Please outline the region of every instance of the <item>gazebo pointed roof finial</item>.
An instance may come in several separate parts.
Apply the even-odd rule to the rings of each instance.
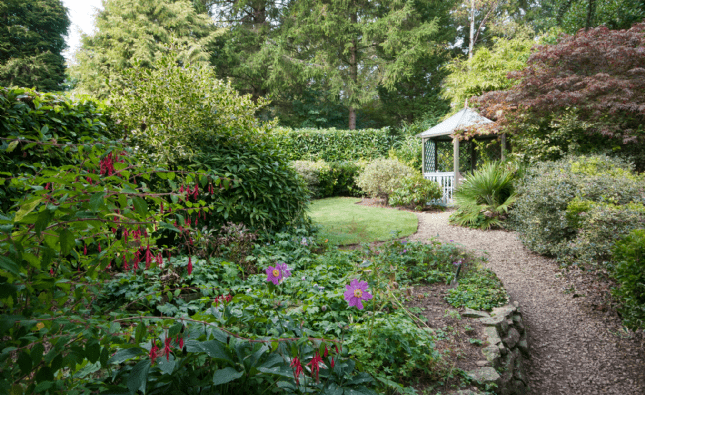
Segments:
[[[467,99],[466,97],[465,102],[464,108],[467,108],[468,106],[468,97]]]

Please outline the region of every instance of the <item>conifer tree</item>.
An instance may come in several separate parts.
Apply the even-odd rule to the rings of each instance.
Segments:
[[[64,39],[70,25],[68,11],[59,0],[2,0],[0,4],[0,85],[7,86],[33,87],[42,91],[60,91],[65,78],[65,60],[61,53],[66,47]]]
[[[189,0],[103,0],[103,9],[96,17],[96,33],[82,36],[82,45],[76,55],[77,65],[70,68],[78,91],[93,94],[101,98],[107,96],[110,83],[120,82],[122,72],[131,66],[131,60],[137,58],[141,67],[150,67],[163,55],[163,48],[173,42],[180,47],[187,48],[181,55],[180,63],[188,63],[198,61],[208,61],[210,57],[207,49],[222,32],[216,28],[207,14],[197,12]]]

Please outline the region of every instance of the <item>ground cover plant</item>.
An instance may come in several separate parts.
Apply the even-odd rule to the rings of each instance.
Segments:
[[[337,197],[313,201],[310,206],[309,216],[315,224],[320,225],[319,238],[323,240],[327,239],[329,244],[338,245],[346,245],[388,240],[407,236],[417,231],[418,221],[417,217],[412,213],[405,211],[383,208],[374,208],[356,205],[359,199],[343,197]]]

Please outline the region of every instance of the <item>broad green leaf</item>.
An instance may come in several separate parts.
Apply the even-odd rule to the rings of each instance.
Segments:
[[[140,348],[135,347],[119,350],[115,355],[111,357],[111,363],[120,363],[128,359],[136,357],[146,352]]]
[[[218,385],[230,382],[243,376],[243,371],[240,372],[231,367],[228,367],[215,371],[213,378],[213,384]]]
[[[44,198],[37,198],[29,202],[25,202],[16,213],[13,220],[15,222],[22,220],[28,213],[32,212],[35,208]]]
[[[132,395],[139,391],[140,391],[144,394],[146,389],[148,373],[151,365],[150,359],[144,359],[134,366],[128,377],[127,386]]]
[[[18,355],[17,361],[23,375],[27,374],[31,371],[33,364],[32,357],[28,354],[27,350],[22,350]]]
[[[100,192],[93,194],[90,199],[90,207],[91,211],[96,212],[97,212],[100,207],[100,206],[104,204],[104,200],[105,192]]]
[[[132,202],[135,208],[135,211],[139,214],[141,218],[145,218],[147,216],[148,206],[145,200],[140,197],[134,196],[132,198]]]
[[[87,358],[91,363],[95,363],[98,360],[100,352],[100,346],[97,340],[91,340],[85,347],[85,354]]]
[[[18,141],[17,140],[10,142],[6,150],[7,152],[11,152],[17,147],[18,143]]]
[[[63,228],[60,232],[59,236],[61,252],[64,256],[70,253],[70,251],[74,248],[75,244],[75,239],[73,233],[66,228]]]
[[[144,340],[147,333],[146,325],[143,321],[139,321],[141,322],[137,325],[135,332],[135,342],[138,343],[142,343]]]
[[[16,277],[20,275],[19,268],[16,262],[7,257],[3,256],[0,259],[0,268],[12,274]]]
[[[203,352],[209,355],[211,358],[220,359],[233,362],[232,360],[226,352],[225,350],[225,346],[217,340],[210,340],[208,341],[192,343],[190,340],[186,345],[189,352]]]

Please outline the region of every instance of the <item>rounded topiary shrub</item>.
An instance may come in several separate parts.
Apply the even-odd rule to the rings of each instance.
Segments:
[[[529,168],[516,187],[518,197],[509,215],[511,228],[517,230],[522,241],[530,250],[547,255],[578,258],[586,256],[578,247],[569,249],[569,243],[582,232],[595,231],[595,222],[603,227],[604,237],[615,238],[606,242],[605,252],[610,251],[610,243],[616,238],[641,225],[643,218],[639,216],[639,205],[643,203],[644,193],[644,176],[633,173],[633,166],[619,159],[606,156],[569,156],[557,161],[539,163]],[[587,245],[581,238],[578,242],[592,248],[600,239],[595,235],[590,235]],[[611,253],[588,254],[587,259],[598,259],[606,257]],[[612,206],[618,209],[609,211]],[[626,206],[633,203],[637,205]]]
[[[400,187],[403,178],[413,175],[414,171],[409,167],[394,159],[380,158],[369,162],[357,178],[357,184],[366,195],[382,199],[384,203],[388,203],[389,196]]]

